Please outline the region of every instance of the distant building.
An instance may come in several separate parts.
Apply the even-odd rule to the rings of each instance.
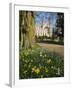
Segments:
[[[36,25],[35,35],[38,37],[39,36],[43,36],[52,37],[52,29],[53,27],[52,26],[47,24],[48,23],[44,23],[42,28],[41,25]]]
[[[37,37],[42,36],[52,37],[52,29],[53,29],[50,18],[49,16],[48,20],[48,24],[46,21],[45,23],[43,19],[45,18],[43,16],[42,23],[41,24],[37,24],[36,27],[35,34]]]

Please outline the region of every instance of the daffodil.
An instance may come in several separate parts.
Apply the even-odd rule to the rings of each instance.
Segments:
[[[50,58],[48,61],[47,59],[47,63],[50,64],[52,62]]]
[[[32,68],[32,72],[36,71],[35,70],[35,68]]]
[[[48,73],[48,69],[46,68],[45,67],[45,72]]]
[[[40,56],[42,56],[42,52],[40,52]]]
[[[35,65],[32,69],[32,72],[35,72],[36,67]]]
[[[40,73],[40,69],[38,67],[36,70],[35,68],[35,73],[39,74]]]
[[[25,73],[27,73],[27,71],[22,72]]]

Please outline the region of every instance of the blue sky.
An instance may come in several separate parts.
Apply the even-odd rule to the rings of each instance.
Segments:
[[[51,20],[51,24],[52,24],[54,28],[56,21],[56,17],[57,13],[55,12],[38,12],[40,11],[36,12],[40,14],[39,15],[35,17],[35,20],[36,24],[40,24],[42,21],[42,17],[44,17],[44,22],[47,23],[48,23],[48,19],[50,16]]]

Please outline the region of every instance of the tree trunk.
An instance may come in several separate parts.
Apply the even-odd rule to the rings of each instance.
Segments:
[[[35,25],[34,18],[35,20],[33,12],[29,11],[24,11],[22,16],[21,29],[21,36],[20,34],[21,38],[21,42],[20,40],[21,44],[21,48],[22,47],[25,49],[32,48],[32,46],[34,39],[34,35],[35,37],[34,33]]]

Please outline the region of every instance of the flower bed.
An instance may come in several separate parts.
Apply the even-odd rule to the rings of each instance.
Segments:
[[[19,78],[21,79],[36,78],[42,78],[57,77],[63,77],[64,75],[64,58],[61,56],[53,52],[48,52],[48,50],[42,48],[37,45],[35,45],[32,49],[24,50],[20,50],[20,54],[18,55],[20,55],[19,59],[20,57],[19,62]]]

